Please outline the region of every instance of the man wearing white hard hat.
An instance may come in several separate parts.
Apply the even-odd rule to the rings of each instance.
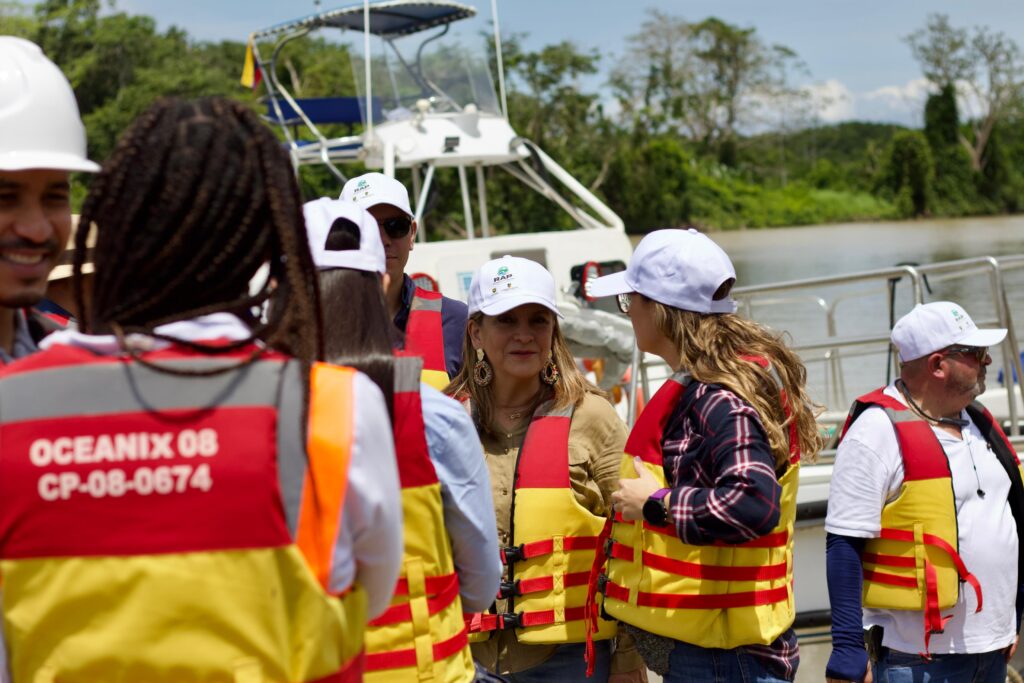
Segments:
[[[955,681],[1003,681],[1016,644],[1022,606],[1019,575],[1024,524],[1024,491],[1017,456],[998,424],[976,398],[984,391],[990,348],[1003,342],[1006,329],[979,329],[963,308],[953,302],[941,301],[917,306],[895,323],[890,337],[899,354],[900,376],[893,383],[856,399],[844,429],[833,470],[825,529],[827,533],[827,573],[832,613],[833,651],[825,673],[830,681],[911,680]]]
[[[374,172],[351,179],[343,187],[340,199],[353,201],[370,212],[377,221],[386,256],[387,270],[390,280],[386,293],[388,311],[395,324],[405,337],[405,350],[420,356],[424,361],[423,380],[442,390],[461,368],[461,344],[467,318],[467,307],[461,302],[421,288],[404,272],[415,238],[418,227],[413,215],[405,186],[394,178]]]
[[[326,360],[363,371],[380,387],[391,410],[397,463],[402,489],[400,503],[404,522],[404,547],[398,586],[408,586],[394,595],[391,608],[368,626],[365,636],[366,662],[365,680],[369,683],[418,682],[423,671],[433,671],[438,679],[460,683],[474,681],[475,669],[463,632],[463,612],[481,611],[492,603],[501,577],[497,555],[480,551],[497,544],[488,473],[472,421],[459,404],[419,380],[420,358],[392,356],[392,339],[395,334],[383,297],[387,281],[385,250],[374,217],[353,202],[324,198],[305,203],[304,210],[313,261],[319,270]],[[425,604],[429,598],[432,607],[424,625],[414,624],[409,605]],[[428,636],[433,647],[422,648],[419,636]]]
[[[69,172],[96,172],[100,167],[87,159],[85,131],[71,86],[58,68],[31,42],[11,36],[0,36],[0,364],[34,352],[38,341],[49,329],[43,320],[27,310],[45,296],[48,274],[60,259],[71,229]]]

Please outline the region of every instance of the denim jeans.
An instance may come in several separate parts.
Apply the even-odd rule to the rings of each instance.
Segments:
[[[728,650],[703,648],[677,641],[669,657],[669,671],[664,677],[664,683],[789,683],[768,672],[759,661],[740,649]]]
[[[610,674],[610,640],[594,642],[594,648],[596,661],[593,676],[586,678],[585,643],[561,645],[551,657],[542,663],[529,669],[511,674],[502,674],[511,683],[606,683]]]
[[[875,683],[1005,683],[1007,668],[1005,652],[1001,650],[979,654],[959,654],[933,655],[929,660],[919,655],[888,650],[873,667],[873,675]]]

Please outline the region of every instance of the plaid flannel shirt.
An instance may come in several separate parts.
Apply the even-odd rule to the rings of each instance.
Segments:
[[[669,420],[662,443],[665,475],[672,488],[670,516],[680,539],[689,544],[704,545],[716,542],[741,543],[770,533],[779,522],[781,490],[775,470],[775,461],[759,416],[752,406],[724,387],[692,381]],[[743,647],[775,676],[792,681],[799,662],[799,652],[795,633],[791,627],[770,645]]]

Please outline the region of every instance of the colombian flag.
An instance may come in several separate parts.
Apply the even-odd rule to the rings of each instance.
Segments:
[[[241,85],[253,89],[257,87],[262,79],[261,69],[256,65],[253,50],[253,39],[251,36],[247,44],[243,69],[240,81]]]

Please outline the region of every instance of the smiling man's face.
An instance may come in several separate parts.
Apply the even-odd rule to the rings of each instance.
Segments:
[[[65,171],[44,169],[33,169],[22,171],[0,171],[0,306],[13,308],[33,305],[45,296],[48,275],[59,259],[66,245],[71,228],[69,173]]]

